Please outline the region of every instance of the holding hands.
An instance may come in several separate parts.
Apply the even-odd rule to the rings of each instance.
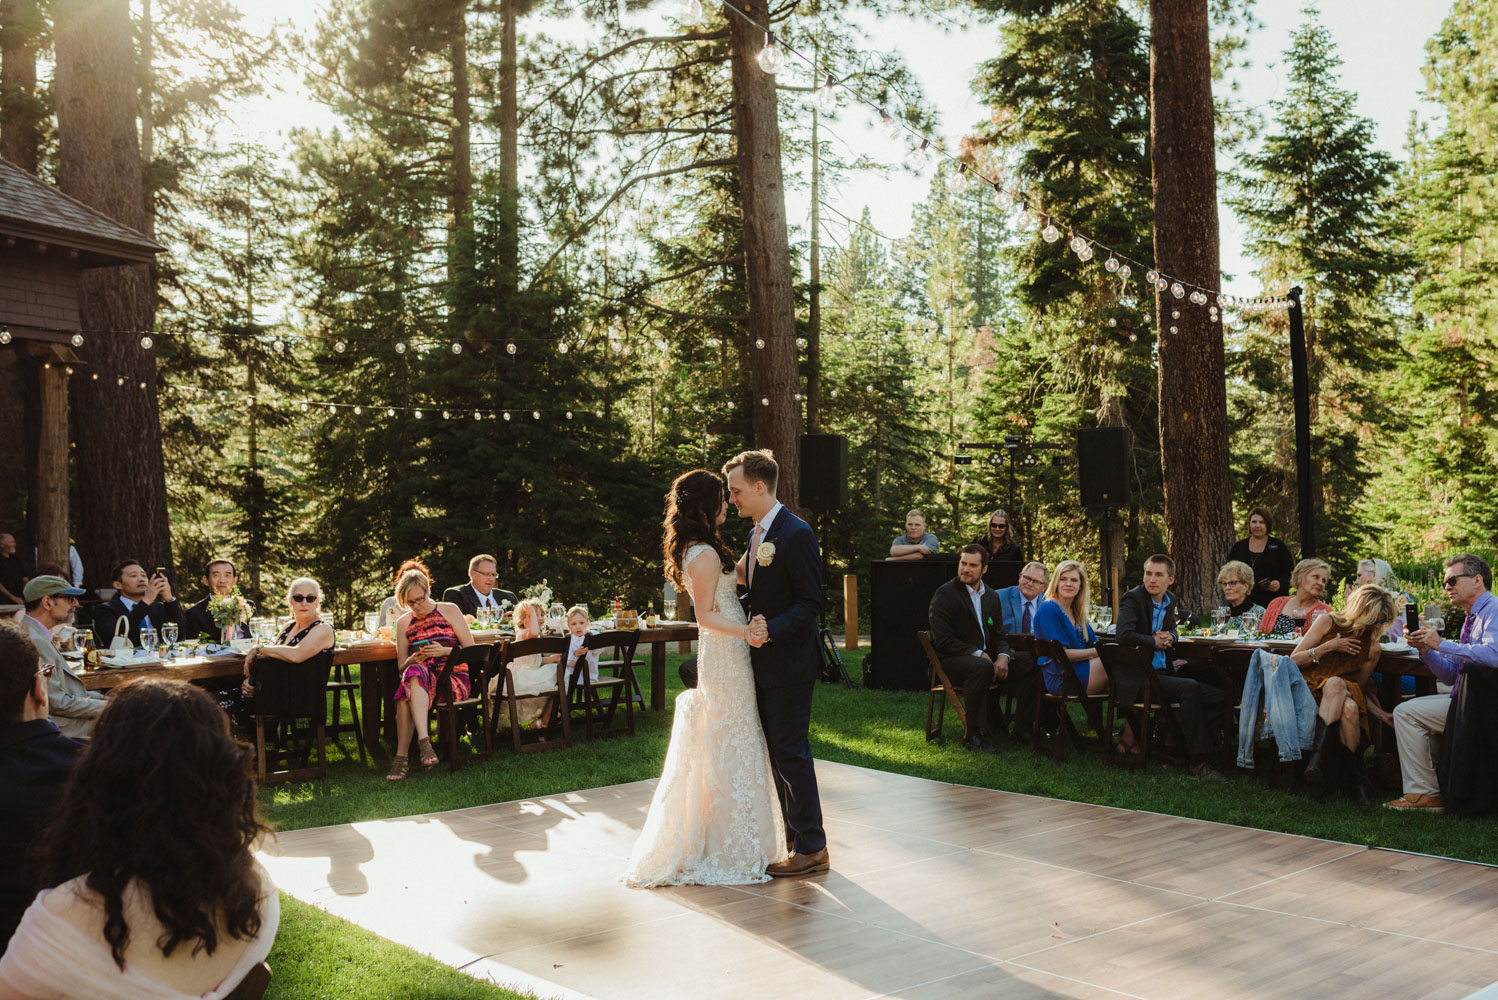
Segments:
[[[750,646],[757,648],[763,646],[769,639],[767,620],[763,615],[755,615],[746,626],[745,639]]]

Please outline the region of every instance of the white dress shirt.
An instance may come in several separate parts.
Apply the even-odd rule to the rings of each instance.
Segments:
[[[986,639],[986,630],[984,626],[982,611],[982,597],[985,588],[981,578],[975,585],[967,586],[971,603],[980,627],[980,634]],[[975,655],[981,656],[985,655],[985,650],[979,649],[975,651]]]

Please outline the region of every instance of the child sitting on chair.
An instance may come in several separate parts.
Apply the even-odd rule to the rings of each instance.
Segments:
[[[551,693],[557,690],[556,666],[558,654],[543,655],[536,653],[511,659],[508,668],[514,682],[514,692],[517,698],[517,709],[521,724],[526,725],[547,714],[550,709]],[[513,613],[516,642],[540,637],[545,617],[545,607],[536,599],[525,599],[515,606]],[[497,673],[490,681],[490,695],[498,699],[500,677]],[[508,718],[508,705],[502,702],[494,706],[501,717]]]
[[[567,625],[571,636],[567,655],[568,673],[569,677],[581,651],[589,629],[590,619],[586,608],[579,605],[569,609],[567,613]],[[599,649],[587,650],[588,679],[589,683],[596,683],[599,679]]]

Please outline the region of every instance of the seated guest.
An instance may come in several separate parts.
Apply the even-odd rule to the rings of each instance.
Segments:
[[[1310,618],[1318,612],[1329,612],[1332,608],[1322,601],[1329,575],[1329,565],[1321,559],[1302,559],[1295,567],[1290,578],[1292,596],[1275,598],[1266,608],[1259,630],[1274,638],[1295,638],[1303,633]]]
[[[1486,561],[1474,554],[1464,554],[1445,559],[1444,590],[1451,602],[1466,613],[1459,640],[1443,640],[1437,631],[1426,626],[1406,636],[1409,643],[1419,649],[1421,661],[1440,681],[1452,685],[1452,693],[1412,698],[1399,704],[1392,713],[1400,761],[1404,795],[1385,804],[1389,808],[1442,810],[1443,806],[1435,768],[1435,748],[1444,733],[1450,704],[1469,667],[1498,668],[1498,602],[1491,593],[1492,573]]]
[[[987,552],[981,544],[970,544],[960,551],[956,578],[938,586],[931,600],[928,612],[930,641],[948,677],[963,688],[966,719],[966,733],[962,745],[968,750],[981,751],[994,749],[983,740],[982,730],[990,717],[988,709],[988,688],[1009,676],[1009,648],[1003,634],[1003,614],[997,594],[983,583],[982,576]]]
[[[1292,583],[1291,577],[1294,560],[1290,549],[1281,539],[1271,536],[1272,520],[1269,511],[1262,507],[1255,507],[1250,512],[1248,520],[1248,537],[1236,541],[1229,551],[1226,560],[1241,562],[1249,566],[1256,582],[1250,596],[1254,603],[1267,607],[1274,598],[1287,596]]]
[[[89,691],[82,680],[59,651],[53,637],[53,630],[71,620],[83,591],[69,586],[66,580],[55,576],[39,576],[29,581],[24,589],[26,626],[35,650],[44,664],[51,668],[47,681],[51,719],[66,737],[87,738],[105,705],[104,694]]]
[[[208,589],[208,594],[201,600],[186,610],[184,630],[187,636],[194,637],[205,634],[214,639],[250,638],[248,622],[241,622],[234,626],[232,635],[223,636],[224,630],[215,623],[208,605],[211,598],[231,595],[237,583],[237,572],[233,562],[221,558],[210,561],[205,567],[202,582]]]
[[[380,627],[391,626],[407,609],[400,604],[397,597],[393,594],[385,599],[379,609],[380,617]],[[392,582],[392,591],[397,591],[403,578],[411,570],[418,570],[430,580],[431,572],[424,562],[414,558],[403,561],[396,573]]]
[[[586,639],[591,622],[587,609],[578,604],[567,611],[567,623],[570,639],[566,662],[569,666],[569,672],[583,650],[583,644]],[[589,683],[597,683],[599,675],[600,650],[586,650]],[[687,686],[695,687],[695,682]]]
[[[1003,615],[1003,627],[1006,635],[1033,635],[1035,619],[1049,579],[1049,571],[1043,563],[1031,561],[1022,568],[1017,585],[997,590]],[[1016,741],[1025,742],[1030,741],[1039,692],[1034,682],[1034,674],[1037,666],[1031,653],[1023,651],[1011,651],[1008,679],[1002,684],[1006,693],[1012,692],[1016,698],[1015,720],[1012,736]]]
[[[1127,592],[1120,601],[1117,640],[1120,644],[1152,650],[1152,665],[1164,696],[1180,707],[1175,711],[1185,739],[1190,775],[1213,781],[1226,781],[1225,777],[1206,760],[1211,749],[1209,721],[1219,717],[1225,695],[1222,689],[1170,672],[1169,655],[1179,638],[1175,630],[1178,602],[1169,588],[1174,583],[1174,564],[1168,555],[1154,554],[1144,562],[1142,585]],[[1141,752],[1133,733],[1131,723],[1126,721],[1117,749],[1121,753],[1137,754]],[[1119,677],[1118,698],[1126,704],[1133,704],[1142,694],[1128,678]]]
[[[1034,633],[1037,638],[1058,640],[1068,652],[1068,662],[1059,663],[1048,657],[1041,657],[1039,663],[1047,691],[1058,696],[1063,693],[1062,682],[1063,670],[1071,669],[1089,695],[1102,693],[1107,689],[1108,677],[1096,650],[1096,635],[1085,617],[1090,603],[1090,587],[1083,564],[1075,560],[1066,560],[1059,564],[1046,590],[1046,600],[1040,604],[1035,620]]]
[[[65,569],[60,564],[53,562],[38,564],[35,575],[39,576],[46,575],[57,576],[66,579],[67,574]]]
[[[1241,619],[1246,613],[1262,617],[1266,609],[1254,602],[1252,595],[1254,584],[1253,570],[1248,564],[1234,560],[1226,563],[1220,568],[1217,581],[1222,593],[1224,605],[1228,608],[1230,627],[1236,629],[1242,627]]]
[[[552,694],[557,688],[556,664],[558,660],[558,654],[544,655],[537,653],[513,658],[508,666],[517,699],[517,710],[522,724],[541,718],[550,712]],[[516,604],[512,613],[516,642],[541,637],[546,615],[546,607],[538,599],[526,598]],[[489,682],[490,697],[498,698],[500,678],[497,673]],[[508,704],[495,703],[495,713],[508,719]]]
[[[1405,600],[1408,605],[1416,602],[1413,596],[1402,590],[1392,568],[1388,562],[1379,558],[1372,557],[1361,560],[1358,565],[1353,586],[1357,586],[1372,583]],[[1392,639],[1397,639],[1403,635],[1404,627],[1403,615],[1397,617],[1385,635]],[[1412,683],[1414,678],[1408,678]]]
[[[414,569],[406,571],[396,589],[397,601],[408,609],[396,622],[393,629],[401,681],[394,695],[397,730],[397,749],[387,780],[403,780],[409,773],[408,750],[413,733],[417,735],[419,762],[425,770],[440,762],[430,742],[428,723],[430,706],[434,698],[445,698],[447,694],[436,692],[436,684],[449,655],[457,649],[473,645],[474,641],[466,621],[456,605],[431,599],[431,582],[425,573]],[[450,675],[452,695],[457,701],[466,698],[472,688],[466,665],[457,665]]]
[[[246,697],[254,697],[254,671],[257,658],[267,657],[294,663],[304,662],[317,654],[334,646],[336,639],[335,630],[319,618],[322,596],[320,585],[312,578],[302,577],[292,581],[288,589],[287,604],[292,620],[279,634],[274,643],[249,649],[246,653],[243,666],[245,681],[241,690]]]
[[[277,890],[252,853],[267,829],[256,816],[256,791],[243,746],[232,741],[225,716],[205,693],[184,682],[152,678],[123,685],[100,720],[93,741],[79,759],[46,836],[41,886],[0,961],[0,997],[105,997],[138,1000],[227,995],[271,950],[280,920]]]
[[[1291,655],[1320,704],[1310,755],[1302,776],[1310,785],[1324,784],[1330,791],[1343,787],[1354,800],[1367,805],[1359,748],[1368,730],[1367,714],[1371,713],[1389,725],[1393,720],[1373,699],[1369,679],[1382,652],[1377,642],[1402,609],[1402,600],[1377,585],[1365,584],[1352,591],[1342,612],[1330,611],[1311,624]],[[1338,734],[1328,746],[1327,735],[1333,730]]]
[[[24,633],[8,624],[0,624],[0,813],[7,817],[0,825],[0,953],[15,930],[38,888],[30,853],[60,797],[82,742],[64,736],[48,717],[48,676],[55,668],[49,663],[38,664],[37,652]]]
[[[29,576],[18,552],[14,535],[7,532],[0,532],[0,601],[18,605],[24,603],[23,594],[24,585]]]
[[[480,607],[491,607],[498,613],[506,603],[512,607],[520,600],[516,594],[496,588],[497,572],[497,561],[493,555],[481,554],[470,559],[468,571],[470,584],[449,588],[443,593],[443,600],[456,605],[464,616],[476,616]]]
[[[906,514],[905,533],[895,538],[891,546],[889,558],[912,560],[920,559],[939,551],[939,543],[936,536],[926,531],[926,518],[921,510],[911,510]]]
[[[94,612],[94,628],[96,641],[106,648],[117,633],[127,635],[132,645],[139,646],[139,630],[144,626],[160,629],[166,623],[183,623],[182,609],[164,573],[157,573],[149,577],[141,562],[127,559],[116,567],[112,576],[113,586],[119,591],[112,599],[98,606]],[[122,617],[128,624],[124,630],[118,624]]]
[[[988,563],[1023,561],[1022,549],[1012,533],[1010,518],[1006,511],[999,509],[989,514],[987,531],[975,539],[974,543],[983,546],[988,552]]]

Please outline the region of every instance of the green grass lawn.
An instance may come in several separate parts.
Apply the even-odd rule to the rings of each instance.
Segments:
[[[1320,803],[1270,787],[1252,773],[1231,767],[1228,784],[1209,784],[1185,777],[1181,770],[1156,761],[1146,773],[1123,771],[1104,764],[1097,750],[1070,751],[1064,764],[1033,755],[1030,747],[1006,743],[998,755],[968,753],[959,746],[960,732],[948,714],[948,741],[928,745],[922,732],[927,700],[924,692],[869,691],[825,684],[817,688],[811,732],[817,758],[950,782],[1207,820],[1353,843],[1498,864],[1498,842],[1490,822],[1358,807],[1344,800]],[[492,760],[472,763],[452,774],[445,763],[428,773],[416,769],[405,782],[389,783],[383,777],[388,756],[363,765],[333,749],[328,780],[272,787],[260,793],[264,811],[273,828],[285,830],[452,809],[622,783],[657,776],[671,730],[669,713],[642,713],[635,738],[576,743],[573,747],[519,758],[503,747]],[[283,929],[269,960],[276,975],[268,997],[372,996],[514,997],[284,896]],[[864,651],[843,654],[851,676],[859,678]],[[674,656],[668,669],[668,699],[680,691]]]

